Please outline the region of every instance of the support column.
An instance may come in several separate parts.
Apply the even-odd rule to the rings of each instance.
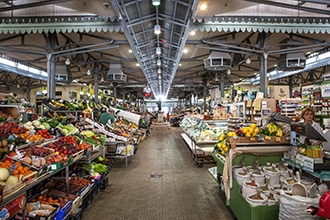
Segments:
[[[225,81],[224,77],[225,79],[224,74],[226,73],[221,72],[223,73],[220,73],[221,76],[220,89],[221,98],[224,98],[224,89]]]
[[[267,61],[268,55],[265,51],[260,57],[260,92],[262,92],[264,93],[264,97],[268,97],[267,90],[268,85],[267,76]]]
[[[125,103],[126,99],[126,91],[124,91],[122,96],[123,104]]]
[[[235,88],[233,84],[232,86],[232,88],[231,101],[234,102],[235,100],[235,94],[234,96],[235,92]]]
[[[31,102],[31,85],[30,87],[31,83],[31,79],[29,78],[27,78],[27,86],[26,97],[28,102]]]
[[[206,101],[207,93],[206,95],[207,91],[207,80],[205,79],[204,78],[202,82],[203,88],[203,112],[207,112],[207,105]]]
[[[98,102],[98,75],[96,72],[94,75],[94,87],[93,85],[94,93],[94,100],[97,104]]]
[[[293,83],[292,76],[287,77],[289,78],[288,85],[289,83],[289,93],[291,99],[293,92]]]
[[[52,54],[47,54],[47,71],[48,75],[47,86],[47,98],[54,99],[56,98],[56,84],[55,67],[56,69],[55,60],[55,56]]]
[[[117,83],[113,83],[114,88],[113,92],[114,98],[114,107],[116,107],[117,103],[117,88],[118,84]]]
[[[258,43],[263,50],[264,50],[262,55],[259,55],[259,60],[260,70],[259,75],[260,73],[260,92],[262,92],[264,93],[264,97],[268,98],[267,90],[268,86],[267,73],[267,64],[268,54],[265,50],[265,49],[267,46],[267,34],[264,32],[263,32],[259,34],[258,38]]]

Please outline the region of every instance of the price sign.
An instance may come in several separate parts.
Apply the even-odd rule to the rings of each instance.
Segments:
[[[116,139],[112,138],[106,138],[106,142],[116,142]]]
[[[304,169],[307,171],[314,172],[314,159],[309,157],[305,157],[304,159],[303,168]]]
[[[84,119],[87,121],[85,122],[91,123],[89,124],[93,125],[96,123],[94,121],[89,118]]]
[[[94,126],[92,125],[87,125],[86,124],[85,129],[93,129]]]
[[[9,166],[11,167],[8,168],[10,174],[12,174],[15,169],[16,171],[16,169],[18,165],[17,164],[13,164]]]

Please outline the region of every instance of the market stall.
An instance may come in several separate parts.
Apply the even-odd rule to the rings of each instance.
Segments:
[[[124,143],[124,148],[117,148],[114,156],[127,158],[134,154],[143,134],[138,128],[136,123],[128,121],[121,115],[116,117],[116,122],[108,121],[105,126],[99,122],[97,114],[83,117],[86,112],[82,107],[68,102],[61,102],[46,100],[44,104],[47,114],[33,121],[21,121],[18,117],[17,111],[13,112],[11,117],[7,117],[0,125],[1,158],[0,167],[1,190],[0,201],[1,219],[21,219],[27,217],[31,219],[80,219],[83,211],[92,201],[100,190],[105,189],[108,184],[107,176],[113,163],[108,157],[108,151],[109,143]],[[88,113],[99,111],[98,105],[88,105]],[[9,105],[8,109],[16,109]]]
[[[181,121],[180,126],[184,132],[180,134],[191,151],[192,157],[198,166],[202,167],[204,163],[209,162],[214,162],[212,155],[212,153],[214,150],[214,146],[218,141],[219,136],[227,131],[227,120],[205,120],[195,117],[191,117],[187,116]]]
[[[317,205],[319,198],[328,188],[327,184],[329,180],[328,172],[322,169],[320,164],[328,164],[319,153],[319,146],[309,146],[299,141],[311,139],[325,141],[324,137],[320,134],[315,132],[308,124],[291,122],[291,121],[279,114],[273,114],[266,128],[260,128],[259,134],[247,137],[237,133],[227,133],[227,137],[218,144],[218,149],[214,152],[213,156],[217,162],[217,168],[216,178],[220,183],[225,193],[228,205],[238,219],[294,219],[297,217],[300,219],[318,219],[318,216],[313,216],[304,210],[310,205]],[[226,142],[230,149],[226,153],[222,147],[222,142]],[[249,132],[249,126],[244,129],[239,130],[243,133]],[[277,120],[284,121],[286,125],[274,122]],[[303,128],[305,129],[297,129],[297,127]],[[290,132],[285,129],[290,128]]]

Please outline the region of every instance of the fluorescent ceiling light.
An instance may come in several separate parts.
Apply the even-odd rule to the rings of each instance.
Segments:
[[[161,53],[161,49],[162,48],[158,47],[156,49],[156,54],[160,55]]]
[[[155,6],[159,6],[160,4],[160,0],[152,0],[152,5]]]
[[[154,33],[157,35],[159,35],[161,33],[161,29],[160,25],[156,24],[158,25],[155,25],[154,29]]]

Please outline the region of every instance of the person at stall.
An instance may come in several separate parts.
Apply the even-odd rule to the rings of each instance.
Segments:
[[[306,107],[308,108],[303,109],[301,113],[301,117],[302,117],[304,123],[308,123],[309,124],[317,131],[322,135],[323,135],[323,129],[319,123],[315,122],[315,116],[314,112],[312,108]],[[312,145],[319,145],[323,142],[315,140],[310,140]]]
[[[103,107],[101,110],[102,113],[101,114],[99,118],[99,121],[104,125],[106,125],[110,120],[110,124],[111,123],[115,122],[115,116],[113,115],[113,111],[108,109],[107,107]]]

